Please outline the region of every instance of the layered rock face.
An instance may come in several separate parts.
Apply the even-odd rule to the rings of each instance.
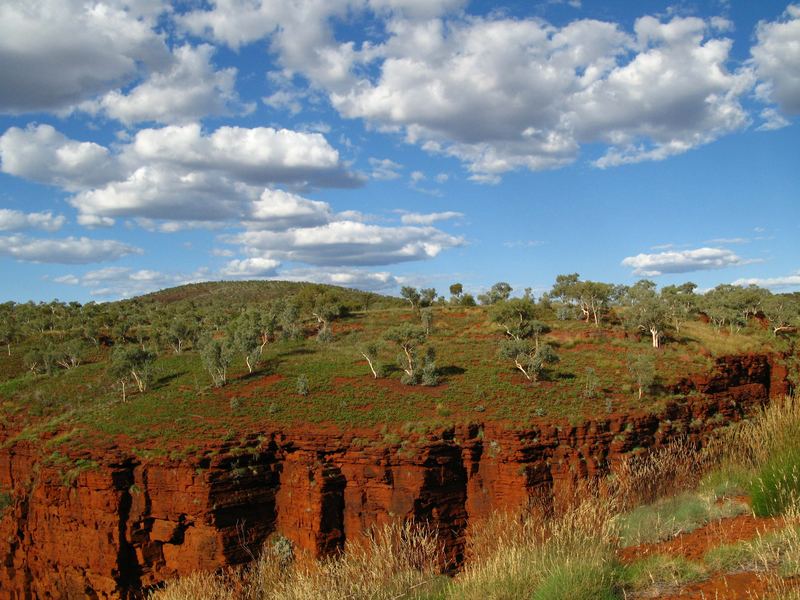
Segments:
[[[0,598],[131,598],[139,591],[175,576],[250,561],[270,534],[279,533],[315,556],[335,552],[373,526],[408,517],[428,523],[445,543],[451,566],[462,558],[469,526],[489,516],[493,510],[522,508],[534,498],[558,499],[569,494],[578,480],[608,471],[629,452],[659,446],[686,435],[700,442],[713,428],[738,419],[758,405],[786,393],[785,374],[764,355],[722,358],[711,376],[681,382],[675,390],[687,394],[687,400],[667,405],[661,414],[612,415],[576,423],[546,423],[523,429],[492,423],[476,423],[399,440],[397,435],[286,430],[269,432],[236,445],[224,442],[194,458],[161,463],[145,462],[117,451],[67,482],[58,468],[44,464],[34,447],[23,443],[0,451],[0,488],[13,490],[13,503],[0,518]]]

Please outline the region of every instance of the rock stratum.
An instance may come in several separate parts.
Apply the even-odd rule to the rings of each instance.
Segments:
[[[12,490],[12,502],[0,519],[0,597],[12,599],[43,598],[134,598],[139,592],[172,577],[250,561],[267,537],[277,532],[316,556],[335,552],[373,526],[404,517],[426,522],[439,533],[454,564],[462,557],[470,526],[499,509],[519,509],[535,498],[550,498],[556,503],[574,490],[576,481],[607,472],[629,454],[664,445],[683,435],[700,442],[715,428],[739,419],[758,406],[787,392],[786,374],[777,360],[765,355],[722,357],[710,375],[684,380],[673,390],[686,398],[670,402],[657,414],[606,415],[578,422],[544,422],[524,428],[493,422],[460,425],[430,433],[349,432],[292,428],[266,431],[243,442],[221,442],[184,459],[148,461],[116,449],[92,458],[98,463],[66,481],[61,468],[47,463],[39,446],[28,442],[4,445],[0,453],[0,488]]]

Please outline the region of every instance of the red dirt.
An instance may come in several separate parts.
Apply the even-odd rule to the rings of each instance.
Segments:
[[[623,549],[620,553],[621,560],[628,562],[654,554],[666,554],[674,556],[682,556],[691,560],[701,560],[709,549],[725,544],[730,544],[744,540],[749,540],[779,527],[781,523],[780,519],[770,518],[758,518],[750,514],[744,514],[731,518],[712,522],[705,526],[688,533],[682,534],[671,540],[650,544],[644,544]]]
[[[658,596],[658,600],[687,600],[691,599],[702,600],[752,600],[763,597],[768,590],[767,581],[757,574],[752,572],[741,572],[729,574],[719,574],[706,581],[692,585],[676,593]]]

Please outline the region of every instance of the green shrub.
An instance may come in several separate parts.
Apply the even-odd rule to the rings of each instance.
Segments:
[[[544,577],[531,596],[532,600],[615,600],[622,597],[616,590],[614,574],[610,564],[605,562],[589,563],[567,561],[557,566]]]
[[[660,554],[656,554],[621,567],[619,577],[621,582],[627,590],[638,591],[653,587],[668,586],[678,586],[701,580],[707,575],[703,566],[680,556],[671,556]]]
[[[783,513],[786,508],[800,501],[800,448],[790,448],[789,450],[772,456],[762,467],[753,481],[751,489],[752,507],[755,514],[761,517],[778,515]]]
[[[296,384],[296,389],[297,393],[301,396],[307,396],[309,393],[309,386],[308,377],[304,374],[302,374],[297,377]]]

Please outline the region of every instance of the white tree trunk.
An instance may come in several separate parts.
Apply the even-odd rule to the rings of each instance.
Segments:
[[[377,380],[378,376],[378,375],[375,369],[371,360],[367,354],[363,352],[362,351],[362,355],[368,363],[370,369],[373,375]]]
[[[660,342],[661,332],[657,328],[651,327],[650,331],[652,338],[652,347],[656,349],[660,347]]]

